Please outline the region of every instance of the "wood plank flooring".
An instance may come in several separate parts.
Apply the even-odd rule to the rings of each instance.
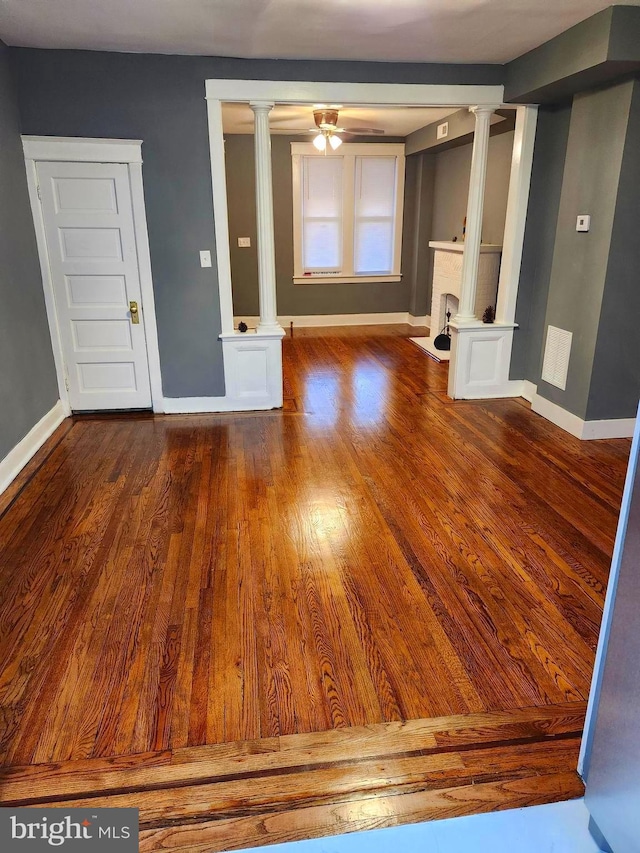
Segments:
[[[404,337],[415,329],[298,330],[284,342],[285,400],[284,411],[241,415],[76,418],[65,423],[0,504],[0,802],[16,804],[128,804],[141,808],[142,849],[218,850],[580,795],[575,766],[630,442],[579,442],[532,413],[522,400],[453,403],[446,396],[446,366],[435,363]]]

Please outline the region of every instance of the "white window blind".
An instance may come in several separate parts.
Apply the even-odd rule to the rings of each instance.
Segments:
[[[355,247],[354,258],[354,269],[357,274],[390,274],[393,269],[393,259],[396,200],[396,157],[366,157],[358,156],[355,160],[355,209],[354,232]]]
[[[314,157],[303,157],[303,232],[302,237],[304,270],[311,272],[331,272],[340,271],[342,264],[342,247],[343,239],[342,230],[343,167],[342,158]]]

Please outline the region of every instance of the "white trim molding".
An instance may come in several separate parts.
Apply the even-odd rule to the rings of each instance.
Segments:
[[[535,391],[531,397],[532,411],[540,415],[562,429],[579,439],[584,440],[631,438],[634,433],[636,418],[614,419],[603,419],[586,421],[555,403],[544,398]]]
[[[516,119],[506,214],[496,313],[497,319],[502,322],[514,322],[524,242],[526,219],[530,189],[538,111],[538,106],[519,106],[516,110]]]
[[[405,84],[293,81],[209,79],[205,83],[206,99],[233,102],[268,101],[292,104],[335,103],[386,106],[461,106],[503,103],[504,87],[484,85],[456,85]]]
[[[25,158],[38,161],[56,161],[117,163],[142,163],[142,157],[141,150],[142,140],[131,140],[96,138],[35,136],[23,135],[22,139]]]
[[[68,409],[69,399],[65,379],[65,366],[46,241],[44,221],[38,191],[37,163],[41,161],[99,163],[118,163],[128,165],[135,238],[137,253],[150,383],[153,411],[160,414],[163,410],[162,382],[154,294],[143,187],[141,140],[95,139],[90,138],[22,136],[29,194],[33,217],[47,313],[60,399]]]
[[[527,380],[523,380],[522,393],[522,397],[529,402],[532,403],[537,391],[537,387],[534,383]]]
[[[319,315],[279,315],[278,320],[281,326],[288,328],[293,321],[294,327],[317,328],[339,326],[385,325],[404,324],[414,326],[423,326],[430,327],[431,319],[428,315],[420,316],[415,316],[405,312],[392,312],[390,313],[351,314]],[[244,321],[250,329],[256,328],[259,322],[259,316],[238,316],[233,318],[236,328],[240,321]]]
[[[44,415],[29,432],[0,462],[0,494],[3,493],[46,441],[70,413],[61,400],[58,400],[51,410]]]

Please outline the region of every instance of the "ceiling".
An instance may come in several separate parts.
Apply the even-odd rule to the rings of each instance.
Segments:
[[[281,58],[480,63],[509,61],[611,4],[611,0],[0,0],[0,37],[8,44],[21,46],[208,55],[255,58]],[[626,0],[627,5],[640,5],[640,0]]]
[[[338,127],[359,128],[379,128],[384,130],[386,136],[404,137],[415,130],[440,120],[458,109],[449,107],[437,108],[413,107],[351,107],[345,106],[340,108]],[[270,130],[272,134],[307,134],[310,129],[314,128],[313,105],[278,105],[271,112],[269,118]],[[254,115],[247,103],[225,103],[222,108],[224,132],[230,134],[254,134]]]

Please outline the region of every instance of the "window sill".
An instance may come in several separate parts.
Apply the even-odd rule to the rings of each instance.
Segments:
[[[293,281],[295,285],[322,284],[346,284],[387,283],[400,282],[403,276],[396,274],[391,275],[357,276],[320,276],[316,275],[312,276],[294,276]]]

